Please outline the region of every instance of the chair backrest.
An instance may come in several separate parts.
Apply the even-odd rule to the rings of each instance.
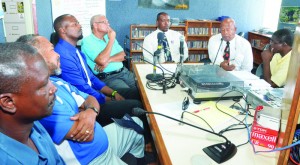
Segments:
[[[211,63],[211,60],[208,58],[204,58],[200,60],[200,63],[204,63],[204,65],[206,65]]]
[[[261,78],[263,78],[263,64],[260,64],[257,68],[255,72],[255,75]]]
[[[245,33],[243,32],[239,32],[238,35],[244,38],[245,37]]]
[[[57,33],[55,32],[53,32],[50,37],[50,41],[54,46],[58,43],[59,39],[59,37]]]

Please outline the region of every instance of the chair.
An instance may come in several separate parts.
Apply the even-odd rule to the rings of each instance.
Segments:
[[[263,78],[263,64],[260,64],[256,69],[255,74],[257,77]]]
[[[245,33],[243,32],[239,32],[238,35],[244,38],[245,38]]]
[[[59,39],[59,37],[56,32],[53,32],[50,37],[50,41],[54,46],[58,43]]]
[[[50,41],[53,45],[55,48],[55,46],[58,42],[59,41],[59,37],[57,33],[55,32],[53,32],[50,37]],[[77,47],[80,51],[81,49],[81,45],[76,45],[76,49]]]
[[[206,65],[211,63],[211,60],[208,58],[204,58],[200,60],[200,63],[204,63],[204,65]]]

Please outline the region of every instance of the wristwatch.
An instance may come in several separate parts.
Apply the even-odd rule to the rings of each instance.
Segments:
[[[97,108],[93,107],[89,107],[86,109],[92,109],[95,113],[96,111],[97,117],[99,114],[99,110]]]
[[[115,96],[117,92],[118,91],[114,90],[111,95],[111,100],[114,101],[115,100]]]

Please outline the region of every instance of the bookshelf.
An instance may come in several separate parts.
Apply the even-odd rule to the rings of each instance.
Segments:
[[[262,63],[261,52],[262,52],[265,45],[270,43],[271,35],[263,34],[255,32],[248,32],[248,40],[251,44],[253,55],[253,61],[255,66],[257,66]]]
[[[220,22],[216,21],[203,21],[191,20],[193,21],[188,20],[182,25],[171,26],[170,29],[180,32],[184,36],[188,46],[189,51],[189,55],[188,62],[198,62],[204,58],[208,58],[208,51],[207,47],[208,45],[208,41],[211,36],[220,32]],[[130,27],[130,55],[132,58],[132,62],[142,62],[141,57],[142,59],[142,49],[139,45],[143,46],[143,41],[146,36],[157,29],[156,25],[136,24],[131,24]]]
[[[138,62],[136,63],[142,62],[141,58],[143,57],[142,54],[143,50],[142,49],[139,45],[143,46],[143,41],[145,37],[146,36],[151,33],[157,29],[156,25],[150,25],[136,24],[132,24],[134,25],[130,25],[130,55],[132,58],[132,62]],[[177,25],[175,26],[171,26],[170,29],[177,31],[183,35],[185,36],[185,25]]]
[[[221,23],[217,21],[203,21],[193,20],[189,20],[185,22],[186,28],[186,37],[185,35],[186,40],[189,50],[189,57],[188,61],[191,62],[199,62],[203,59],[208,58],[208,41],[211,36],[220,33],[220,27]]]

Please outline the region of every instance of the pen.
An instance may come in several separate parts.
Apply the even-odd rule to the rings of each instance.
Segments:
[[[202,111],[210,109],[210,107],[205,107],[207,108],[203,108]],[[192,113],[196,113],[200,112],[200,110],[196,110]]]

